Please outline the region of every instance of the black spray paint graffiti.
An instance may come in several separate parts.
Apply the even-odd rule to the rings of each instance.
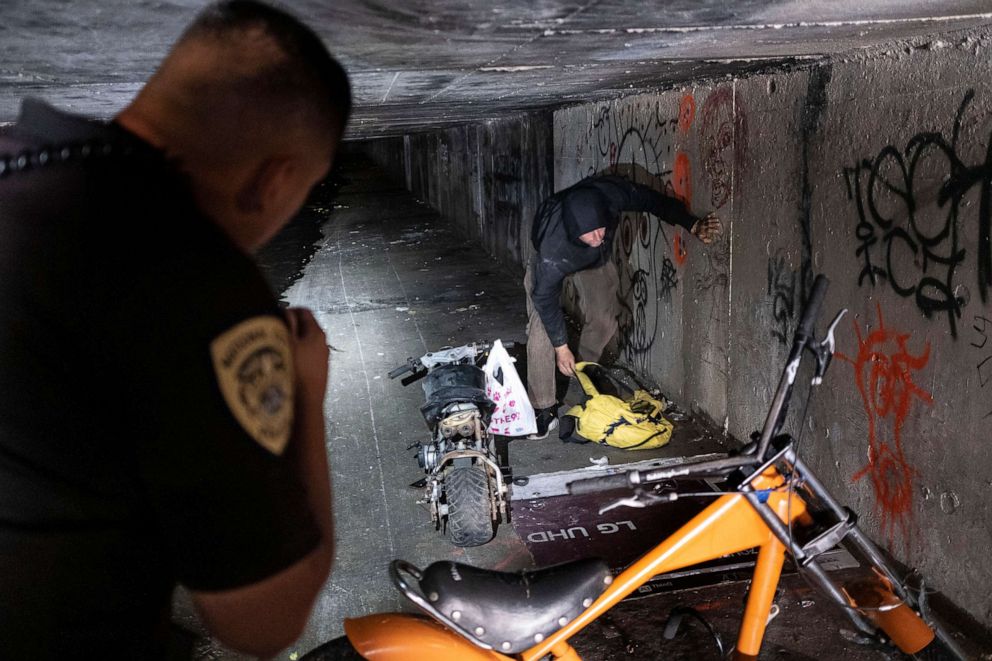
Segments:
[[[772,303],[774,324],[770,334],[786,347],[791,339],[790,326],[796,312],[798,285],[797,273],[789,267],[784,256],[778,255],[768,260],[767,286],[767,294],[772,297]]]
[[[802,258],[800,270],[800,310],[805,308],[808,293],[811,291],[813,278],[812,231],[812,185],[809,167],[810,162],[809,149],[812,140],[820,128],[824,112],[827,106],[827,88],[832,76],[832,65],[827,64],[818,67],[811,71],[801,119],[802,171],[802,214],[800,218],[800,226],[802,234]]]
[[[801,211],[798,221],[802,246],[800,267],[798,273],[787,266],[784,258],[778,254],[768,261],[767,295],[771,298],[773,317],[771,335],[781,344],[787,346],[790,340],[790,330],[799,311],[805,308],[807,296],[812,287],[813,273],[812,201],[813,195],[810,171],[810,145],[821,128],[823,113],[827,106],[827,88],[832,76],[832,65],[826,64],[812,70],[807,83],[807,89],[800,116],[801,172]]]
[[[984,389],[992,380],[992,352],[986,349],[989,338],[989,327],[992,326],[992,320],[981,316],[975,315],[973,328],[980,343],[971,342],[971,346],[982,351],[983,358],[976,366],[976,370],[978,374],[980,388]],[[983,417],[986,418],[992,416],[992,409]]]
[[[671,304],[672,293],[678,284],[675,267],[667,255],[663,255],[667,241],[664,230],[660,227],[654,232],[650,231],[648,216],[644,214],[628,214],[621,221],[619,232],[619,245],[613,256],[620,276],[618,295],[621,311],[619,319],[619,349],[624,359],[641,370],[647,369],[647,356],[654,343],[660,321],[661,307],[659,300]],[[651,290],[657,292],[655,302],[651,302]],[[659,255],[663,264],[658,268]]]
[[[619,316],[618,348],[624,361],[643,371],[648,370],[648,358],[662,324],[665,307],[670,305],[680,283],[673,258],[670,231],[653,217],[646,214],[627,214],[620,220],[614,256],[620,278],[618,296],[621,312]],[[685,132],[691,124],[692,118],[680,115],[666,116],[661,112],[659,103],[626,103],[618,107],[604,107],[589,128],[586,148],[594,151],[596,160],[587,174],[608,172],[620,174],[634,181],[661,189],[670,195],[684,198],[692,196],[676,175],[679,153],[676,148],[680,132]]]
[[[493,217],[497,219],[496,234],[497,232],[496,245],[507,246],[513,259],[521,262],[521,230],[523,219],[519,165],[519,158],[515,158],[513,154],[498,154],[493,157],[492,164]]]
[[[678,285],[677,272],[673,263],[666,255],[663,259],[662,270],[658,281],[659,289],[658,300],[664,300],[671,304],[672,297],[672,293]]]
[[[955,272],[965,259],[967,251],[961,244],[959,226],[967,209],[972,208],[968,195],[977,194],[977,262],[978,284],[983,304],[986,300],[992,279],[992,136],[985,148],[984,161],[966,165],[959,153],[961,127],[975,94],[969,89],[958,109],[949,141],[941,132],[922,132],[913,137],[902,151],[891,145],[885,147],[872,159],[863,159],[858,165],[844,169],[849,199],[855,201],[858,217],[855,233],[858,242],[856,254],[863,264],[857,280],[860,285],[887,282],[893,291],[905,298],[913,298],[920,311],[929,319],[935,314],[946,314],[952,337],[957,337],[957,321],[967,300],[966,288],[955,282]]]

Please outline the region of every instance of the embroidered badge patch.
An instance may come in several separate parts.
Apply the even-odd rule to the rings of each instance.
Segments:
[[[221,392],[234,417],[254,440],[271,452],[278,455],[282,453],[290,437],[293,420],[294,373],[288,327],[280,319],[270,316],[262,316],[245,320],[214,339],[210,347],[214,366]]]

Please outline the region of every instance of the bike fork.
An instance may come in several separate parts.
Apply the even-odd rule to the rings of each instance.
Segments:
[[[872,540],[857,525],[857,517],[853,512],[839,504],[826,488],[795,454],[794,450],[790,448],[784,458],[790,463],[807,487],[823,504],[827,506],[840,522],[835,528],[842,531],[841,538],[849,540],[873,565],[879,569],[888,587],[899,602],[908,608],[928,626],[939,640],[956,656],[961,659],[967,659],[966,655],[957,643],[937,620],[926,612],[923,598],[919,601],[905,585],[895,569]],[[890,637],[896,638],[887,631]]]
[[[892,618],[868,618],[856,609],[857,605],[845,591],[837,586],[818,562],[817,556],[848,539],[881,573],[895,598],[893,602],[904,604],[912,613],[902,613],[904,623],[919,618],[951,652],[961,659],[967,658],[958,645],[940,623],[922,611],[921,605],[906,587],[894,569],[871,539],[857,526],[856,515],[839,504],[802,461],[796,456],[793,448],[788,447],[779,456],[810,492],[832,512],[838,523],[804,546],[800,546],[794,539],[788,527],[767,503],[762,500],[749,484],[742,485],[746,497],[756,512],[800,567],[801,571],[835,602],[843,607],[844,612],[858,630],[870,636],[875,636],[879,625],[890,623]],[[897,632],[893,633],[883,628],[894,641],[908,638]],[[917,635],[911,635],[912,640],[918,640]]]

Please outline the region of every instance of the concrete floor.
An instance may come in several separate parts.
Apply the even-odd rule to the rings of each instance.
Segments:
[[[408,357],[431,349],[478,340],[524,340],[525,312],[518,274],[499,266],[440,222],[435,212],[392,183],[368,163],[354,158],[344,161],[297,220],[259,257],[275,287],[284,289],[285,303],[313,308],[334,349],[327,402],[328,450],[332,471],[338,549],[332,575],[319,598],[303,638],[277,658],[290,659],[342,633],[342,618],[379,611],[407,609],[388,580],[387,564],[398,557],[422,566],[444,558],[495,569],[512,570],[533,566],[533,556],[512,525],[502,524],[494,541],[472,549],[453,548],[431,525],[426,511],[414,503],[419,492],[407,486],[423,475],[407,447],[426,433],[419,411],[423,396],[417,384],[406,389],[385,374]],[[664,641],[660,635],[672,606],[689,605],[699,609],[730,645],[734,639],[746,588],[742,581],[663,594],[625,602],[573,641],[585,659],[652,658],[691,659],[715,658],[715,647],[695,622],[674,641]],[[796,576],[784,579],[778,601],[782,612],[769,630],[764,659],[880,659],[897,657],[853,642],[846,620]],[[713,432],[689,421],[681,421],[669,446],[638,454],[596,446],[565,445],[553,437],[543,441],[516,440],[509,443],[509,461],[516,477],[539,481],[540,474],[589,467],[591,457],[607,457],[611,464],[720,451],[720,441]],[[202,640],[194,657],[198,659],[236,659],[240,657]],[[177,619],[190,629],[198,626],[180,595]],[[579,396],[573,387],[565,398],[571,404]]]

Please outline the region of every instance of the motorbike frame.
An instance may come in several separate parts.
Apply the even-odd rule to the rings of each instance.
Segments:
[[[466,458],[486,465],[491,487],[489,495],[491,521],[507,520],[508,489],[504,474],[496,460],[496,454],[493,444],[493,435],[486,429],[481,410],[475,440],[486,450],[466,449],[450,450],[438,457],[434,466],[427,470],[425,496],[418,503],[428,505],[433,522],[440,526],[446,514],[440,502],[440,494],[444,489],[444,472],[454,461]],[[448,347],[427,353],[419,358],[411,358],[388,374],[391,379],[408,374],[402,381],[405,387],[431,373],[434,369],[448,365],[471,365],[478,368],[476,361],[492,347],[487,343],[472,343],[456,347]],[[428,425],[431,437],[428,443],[434,445],[439,443],[439,421]]]

